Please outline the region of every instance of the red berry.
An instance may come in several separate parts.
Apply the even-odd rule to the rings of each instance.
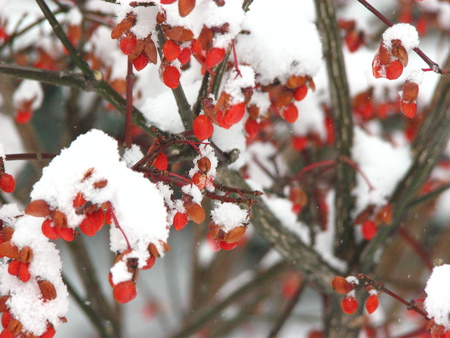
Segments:
[[[376,225],[375,224],[372,220],[367,220],[363,222],[362,227],[362,234],[365,240],[370,240],[376,235],[377,229]]]
[[[190,59],[191,55],[191,50],[188,48],[184,48],[183,50],[182,48],[180,55],[179,53],[178,59],[182,65],[186,64]]]
[[[151,256],[147,259],[146,264],[142,269],[145,270],[152,268],[155,263],[156,259],[156,257],[152,255],[149,255]]]
[[[306,96],[308,91],[308,89],[307,85],[303,85],[294,90],[294,99],[298,101],[299,101],[303,100]]]
[[[59,236],[66,241],[73,241],[75,237],[75,234],[73,229],[71,228],[60,228],[56,227],[56,230]]]
[[[164,153],[160,152],[156,158],[153,164],[153,165],[156,169],[164,171],[168,169],[168,159],[166,155]]]
[[[178,0],[178,6],[179,14],[181,17],[185,17],[186,16],[194,9],[196,2],[196,0]]]
[[[238,241],[233,243],[228,243],[225,241],[219,241],[219,245],[221,249],[226,250],[231,250],[235,248],[238,244],[239,243]]]
[[[0,338],[14,338],[14,334],[5,328],[0,334]]]
[[[15,259],[11,261],[8,266],[8,270],[7,270],[9,274],[13,276],[17,276],[19,275],[19,271],[21,262],[18,260]]]
[[[363,44],[364,40],[364,36],[362,32],[359,32],[355,30],[352,30],[348,31],[345,37],[345,42],[350,52],[352,53],[359,49],[359,47]]]
[[[145,53],[141,53],[140,55],[133,60],[133,65],[137,72],[145,68],[149,62],[149,60],[146,54]]]
[[[39,338],[53,338],[55,336],[56,332],[53,326],[51,324],[47,329]]]
[[[79,192],[75,197],[73,201],[73,207],[76,208],[82,207],[87,202],[85,198],[83,193]]]
[[[12,193],[15,189],[16,182],[12,175],[11,175],[7,173],[2,173],[4,174],[0,175],[0,189],[7,193]]]
[[[120,47],[122,51],[125,55],[129,55],[132,54],[136,47],[137,41],[137,40],[136,36],[132,33],[128,33],[127,35],[123,37],[120,41]]]
[[[167,40],[164,45],[162,49],[165,57],[168,61],[172,61],[178,58],[181,52],[181,50],[178,44],[171,40]]]
[[[210,119],[205,115],[200,115],[195,118],[195,119],[193,123],[193,131],[198,140],[201,141],[211,137],[213,133],[214,129],[214,128]]]
[[[244,102],[233,105],[226,112],[224,118],[224,123],[231,126],[241,121],[245,113],[245,110],[246,106],[245,102]]]
[[[174,215],[173,222],[174,229],[178,231],[184,228],[186,225],[188,221],[188,216],[184,213],[178,212]]]
[[[292,147],[296,150],[299,151],[303,151],[306,147],[308,143],[308,138],[303,136],[293,136],[291,140]]]
[[[4,312],[1,319],[2,325],[5,329],[7,327],[10,321],[12,316],[9,310],[8,310]]]
[[[191,44],[191,51],[194,55],[195,54],[201,55],[203,51],[202,47],[201,46],[201,42],[197,39],[195,40],[193,40]]]
[[[90,214],[87,214],[85,219],[81,222],[80,226],[80,230],[85,234],[89,236],[94,236],[102,227],[105,221],[105,214],[103,210],[99,209]]]
[[[205,219],[206,215],[204,210],[201,205],[191,201],[188,201],[184,203],[184,207],[188,216],[193,222],[198,224],[202,223]]]
[[[283,116],[286,121],[290,123],[294,123],[297,120],[298,116],[298,110],[296,106],[292,103],[291,102],[283,111]]]
[[[134,282],[130,280],[131,281],[127,281],[121,282],[115,285],[113,289],[113,296],[116,301],[123,304],[128,302],[134,299],[137,295],[136,286]]]
[[[366,300],[365,307],[368,313],[371,314],[378,308],[379,302],[378,298],[376,294],[371,294]]]
[[[410,118],[414,118],[415,114],[416,114],[417,106],[415,102],[406,102],[402,101],[400,104],[401,111],[408,117]]]
[[[353,290],[354,288],[354,286],[346,280],[346,278],[339,276],[337,276],[333,278],[331,285],[334,291],[340,294],[346,294]]]
[[[386,78],[390,80],[393,80],[399,78],[403,71],[403,65],[401,61],[399,60],[395,60],[386,66]]]
[[[348,314],[352,314],[357,311],[358,307],[358,303],[356,299],[352,296],[348,296],[344,297],[341,303],[341,307],[344,312]]]
[[[15,117],[16,123],[20,124],[24,124],[30,121],[33,116],[33,111],[31,110],[18,110]]]
[[[56,228],[51,220],[52,219],[46,219],[42,224],[41,230],[44,235],[45,236],[50,239],[54,239],[55,240],[59,238],[60,237]]]
[[[163,81],[167,87],[168,86],[170,88],[175,89],[179,86],[180,76],[181,75],[179,70],[176,67],[169,65],[163,69],[162,74]]]
[[[31,276],[31,275],[29,271],[29,264],[31,263],[25,263],[21,262],[19,268],[19,272],[18,276],[21,281],[23,282],[27,282],[30,280]]]
[[[206,174],[201,172],[202,171],[199,171],[195,173],[192,178],[192,182],[201,190],[202,190],[206,187],[207,181],[207,176]]]
[[[257,120],[250,118],[248,118],[244,126],[246,132],[249,138],[250,139],[254,139],[257,135],[258,134],[259,126]]]
[[[225,55],[225,50],[222,48],[212,48],[212,49],[206,52],[206,56],[205,63],[208,68],[211,68],[215,66],[220,63],[223,59]]]

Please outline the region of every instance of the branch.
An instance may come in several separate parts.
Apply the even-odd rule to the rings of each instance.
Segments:
[[[330,89],[335,133],[336,153],[336,158],[351,158],[351,149],[353,141],[353,124],[352,108],[347,80],[339,30],[337,23],[335,9],[335,4],[333,0],[315,0],[315,4],[317,15],[317,23],[322,39],[325,59],[326,61],[328,78]],[[344,259],[350,260],[354,253],[354,229],[352,221],[351,212],[353,205],[353,199],[351,192],[355,184],[355,173],[347,168],[344,161],[338,161],[336,168],[336,187],[335,208],[336,212],[335,225],[335,239],[334,248],[335,254]]]

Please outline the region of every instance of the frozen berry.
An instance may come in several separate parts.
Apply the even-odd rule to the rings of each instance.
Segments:
[[[198,115],[195,119],[193,123],[193,131],[198,140],[201,141],[211,137],[213,133],[214,129],[214,128],[211,121],[207,116],[203,115]]]
[[[15,189],[16,182],[12,175],[11,175],[7,173],[2,173],[4,174],[0,175],[0,189],[7,193],[12,193]]]
[[[341,303],[341,307],[344,312],[348,314],[352,314],[356,312],[358,308],[358,301],[352,296],[347,296],[345,297],[344,297]]]

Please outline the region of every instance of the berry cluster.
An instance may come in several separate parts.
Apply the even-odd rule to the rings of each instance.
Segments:
[[[26,337],[52,338],[55,334],[55,325],[66,321],[62,310],[57,308],[65,303],[65,299],[59,299],[60,293],[66,294],[60,277],[55,277],[54,272],[49,276],[40,264],[46,250],[55,255],[56,249],[48,247],[49,243],[33,237],[28,237],[24,240],[23,234],[32,231],[27,223],[27,216],[21,216],[17,222],[11,219],[6,221],[0,220],[0,257],[6,259],[2,265],[2,269],[6,269],[7,275],[3,275],[2,284],[2,294],[0,298],[0,312],[3,312],[2,319],[3,330],[0,334],[1,337],[15,337],[20,335]],[[32,315],[21,316],[21,298],[25,292],[29,297],[29,290],[38,290],[34,304],[36,311],[42,311],[37,308],[42,307],[49,308],[54,307],[56,312],[60,314],[59,320],[51,316],[44,322],[36,323]],[[58,298],[58,303],[51,302]],[[58,269],[57,264],[54,269]],[[19,283],[13,279],[18,279]],[[40,314],[41,318],[46,318]]]
[[[358,309],[359,304],[355,296],[355,288],[359,285],[359,281],[356,277],[352,276],[346,278],[339,276],[333,278],[331,285],[332,287],[337,293],[345,295],[341,302],[341,307],[344,312],[348,314],[354,314]],[[369,295],[366,300],[365,307],[368,313],[371,314],[378,308],[379,303],[378,296],[378,292],[374,289],[372,285],[366,283],[364,286]]]
[[[392,204],[387,204],[377,210],[374,205],[369,205],[355,218],[354,223],[356,225],[361,225],[361,233],[364,239],[368,241],[372,239],[376,235],[378,227],[382,224],[390,225],[392,221]]]
[[[404,67],[406,67],[408,63],[408,54],[405,48],[402,44],[402,41],[398,39],[393,39],[390,43],[390,48],[387,47],[384,40],[381,41],[379,47],[378,52],[374,58],[372,65],[373,74],[375,78],[386,78],[392,80],[399,78],[403,71]]]
[[[123,53],[129,57],[129,59],[133,64],[136,70],[139,71],[146,67],[149,62],[156,64],[157,62],[157,48],[152,38],[151,34],[142,39],[138,39],[134,33],[131,30],[136,23],[136,15],[132,13],[128,13],[127,16],[114,27],[111,33],[111,39],[120,39],[120,47]]]

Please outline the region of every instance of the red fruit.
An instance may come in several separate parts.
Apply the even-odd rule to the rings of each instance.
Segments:
[[[168,169],[168,159],[166,155],[164,153],[160,152],[156,158],[153,164],[153,165],[156,169],[164,171]]]
[[[18,110],[15,117],[16,123],[20,124],[24,124],[30,121],[33,116],[33,111],[31,110]]]
[[[8,330],[6,329],[4,329],[0,334],[0,338],[14,338],[14,334]]]
[[[15,259],[11,261],[8,266],[8,270],[7,270],[10,275],[14,276],[18,276],[19,274],[19,273],[21,262],[18,260]]]
[[[130,280],[130,281],[121,282],[115,285],[113,289],[113,296],[116,301],[123,304],[128,302],[134,299],[137,295],[136,286],[134,282]]]
[[[354,288],[354,286],[346,280],[346,278],[339,276],[337,276],[333,278],[331,285],[334,291],[340,294],[346,294],[353,290]]]
[[[207,243],[210,248],[213,252],[217,252],[221,250],[219,241],[211,236],[209,232],[206,236]]]
[[[201,46],[201,42],[197,39],[195,40],[193,40],[191,44],[191,51],[194,55],[195,54],[201,55],[203,51],[202,47]]]
[[[79,192],[75,197],[73,201],[73,207],[76,208],[82,207],[87,202],[85,198],[83,193]]]
[[[171,40],[167,40],[164,45],[162,50],[165,57],[168,61],[172,61],[178,58],[181,52],[179,45]]]
[[[15,186],[16,184],[15,179],[11,175],[7,173],[2,173],[4,174],[0,175],[0,189],[7,193],[11,193],[15,190]]]
[[[201,190],[202,190],[206,187],[207,181],[207,176],[206,174],[201,172],[202,171],[199,171],[195,173],[192,178],[192,182]]]
[[[136,47],[137,41],[137,40],[136,36],[132,33],[128,33],[127,35],[123,37],[120,41],[120,47],[122,51],[125,55],[129,55],[132,54]]]
[[[362,227],[362,234],[365,240],[370,240],[376,235],[377,229],[376,225],[375,224],[372,220],[367,220],[363,222]]]
[[[206,215],[204,210],[200,205],[196,203],[191,201],[188,201],[184,203],[184,207],[188,216],[193,222],[198,224],[202,223],[205,219]]]
[[[380,60],[380,56],[378,53],[374,58],[372,65],[373,76],[376,78],[384,78],[385,76],[385,71],[383,66],[381,65]]]
[[[85,234],[89,236],[94,236],[102,227],[105,221],[105,215],[103,209],[99,209],[90,214],[87,214],[85,219],[81,222],[80,226],[80,230]]]
[[[356,299],[352,296],[348,296],[344,297],[341,303],[341,307],[343,311],[347,314],[352,314],[357,311],[358,307],[358,303]]]
[[[71,228],[60,228],[56,227],[56,230],[59,236],[63,239],[67,241],[73,241],[75,237],[75,234],[73,229]]]
[[[402,73],[404,68],[402,62],[399,60],[395,60],[386,66],[386,78],[390,80],[393,80],[399,78]]]
[[[145,68],[149,62],[149,60],[146,54],[145,53],[141,53],[138,57],[133,60],[133,65],[137,72]]]
[[[31,276],[31,275],[29,271],[29,264],[31,263],[25,263],[21,262],[19,268],[19,272],[18,276],[21,281],[23,282],[27,282],[30,280]]]
[[[174,229],[178,231],[184,228],[186,225],[188,221],[188,216],[184,213],[178,212],[174,215],[173,222]]]
[[[258,122],[254,119],[250,118],[248,118],[244,126],[246,132],[249,138],[249,139],[253,139],[257,136],[259,128]]]
[[[231,126],[241,121],[245,113],[245,110],[246,106],[245,102],[244,102],[233,105],[226,112],[224,118],[224,123]]]
[[[415,114],[416,114],[417,106],[415,102],[406,102],[402,101],[400,104],[401,111],[408,117],[410,118],[414,118]]]
[[[55,240],[59,238],[60,237],[56,228],[51,220],[52,219],[46,219],[42,224],[41,230],[44,235],[45,236],[50,239],[54,239]]]
[[[195,118],[195,119],[193,123],[193,131],[195,135],[199,141],[202,141],[211,137],[213,133],[214,129],[214,128],[210,119],[205,115],[200,115]]]
[[[366,300],[365,307],[368,313],[371,314],[378,308],[379,302],[378,298],[376,294],[371,294]]]
[[[191,55],[191,50],[188,48],[184,48],[183,50],[182,48],[180,55],[179,53],[178,59],[182,65],[186,64],[190,59]]]
[[[155,263],[156,259],[156,257],[152,255],[149,255],[151,256],[147,259],[146,264],[142,269],[145,270],[152,268]]]
[[[364,36],[362,32],[359,32],[355,30],[352,30],[348,31],[345,37],[345,42],[350,52],[352,53],[359,49],[359,48],[362,44],[364,41]]]
[[[308,138],[303,136],[293,136],[291,140],[292,147],[296,150],[299,151],[303,151],[306,147],[308,143]]]
[[[7,327],[12,317],[12,316],[9,310],[8,310],[4,312],[2,316],[1,323],[2,321],[2,325],[5,329]]]
[[[221,249],[226,250],[231,250],[235,248],[238,244],[239,243],[238,241],[233,243],[228,243],[225,241],[219,241],[219,245]]]
[[[39,338],[53,338],[55,336],[56,332],[53,326],[51,324],[47,329]]]
[[[225,50],[222,48],[213,48],[206,52],[206,56],[205,63],[208,68],[211,68],[215,66],[220,63],[223,59],[225,55]]]
[[[308,91],[308,89],[307,85],[303,85],[294,90],[294,99],[298,101],[299,101],[303,100],[306,96]]]
[[[176,67],[169,65],[164,68],[162,72],[162,76],[164,84],[170,88],[175,89],[179,86],[180,76],[181,75],[179,71]]]
[[[290,123],[294,123],[297,120],[298,116],[298,110],[296,106],[292,103],[291,102],[283,111],[283,116],[286,121]]]
[[[178,0],[178,6],[179,14],[181,17],[185,17],[186,16],[194,9],[196,2],[195,0]]]

